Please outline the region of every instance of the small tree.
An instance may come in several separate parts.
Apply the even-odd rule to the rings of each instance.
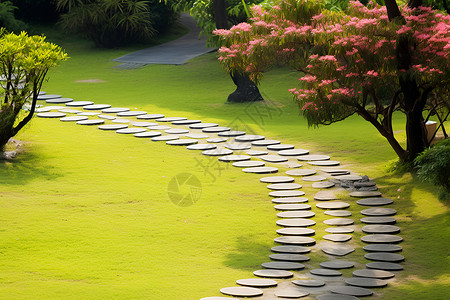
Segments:
[[[38,94],[49,69],[58,62],[64,60],[68,57],[59,46],[51,43],[45,42],[45,37],[41,36],[29,36],[24,32],[18,35],[14,34],[6,34],[2,30],[0,33],[0,60],[1,84],[0,91],[1,95],[0,102],[0,152],[4,151],[4,147],[10,138],[15,136],[31,119],[35,110]],[[23,109],[25,104],[29,104],[30,107],[28,113]]]
[[[387,8],[370,2],[367,7],[356,1],[351,2],[343,14],[326,10],[320,2],[308,0],[283,0],[266,10],[256,5],[252,10],[252,24],[242,23],[228,30],[215,31],[226,43],[219,51],[219,59],[227,69],[246,70],[258,81],[267,68],[282,63],[290,65],[305,74],[300,79],[304,87],[290,90],[310,125],[327,125],[344,119],[356,113],[372,124],[387,140],[402,161],[411,161],[429,145],[426,135],[425,122],[428,117],[423,115],[425,110],[438,115],[443,122],[450,107],[449,99],[450,85],[450,17],[426,7],[398,7],[395,1],[386,1]],[[392,118],[395,111],[403,112],[406,116],[407,148],[403,148],[395,138],[392,126]]]

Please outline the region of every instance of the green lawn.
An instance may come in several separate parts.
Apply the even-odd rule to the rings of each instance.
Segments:
[[[59,121],[35,118],[17,138],[25,143],[25,151],[12,161],[0,162],[0,299],[191,299],[219,295],[219,288],[235,285],[235,280],[252,277],[251,273],[267,260],[276,232],[276,217],[265,187],[256,175],[245,174],[238,169],[205,157],[198,152],[141,139]],[[346,168],[367,175],[376,180],[384,196],[394,198],[404,242],[405,269],[388,289],[376,290],[379,299],[446,299],[449,292],[449,221],[448,204],[438,201],[436,188],[419,182],[409,174],[401,175],[386,174],[386,166],[395,158],[395,154],[381,136],[368,124],[357,117],[319,129],[308,128],[286,90],[296,84],[298,75],[286,69],[273,70],[262,81],[261,91],[267,102],[251,104],[225,104],[226,97],[235,88],[211,53],[195,59],[182,66],[152,65],[133,70],[116,69],[113,60],[132,49],[98,50],[75,38],[61,38],[54,34],[57,42],[67,49],[70,59],[50,72],[44,90],[80,100],[88,100],[173,116],[180,116],[228,125],[291,143],[315,153],[328,153]],[[187,172],[195,175],[202,184],[202,195],[194,205],[187,207],[176,206],[169,199],[167,189],[169,181],[178,174]],[[306,269],[315,268],[327,258],[315,248]],[[317,216],[317,238],[324,236],[324,214],[313,206]],[[404,139],[403,118],[398,115],[395,124],[399,137]],[[360,248],[348,258],[362,264],[364,251]],[[352,204],[351,208],[357,221],[360,215],[356,204]],[[360,247],[360,233],[354,233],[354,243]],[[311,200],[314,190],[305,186],[304,190]],[[96,83],[76,82],[95,79]]]

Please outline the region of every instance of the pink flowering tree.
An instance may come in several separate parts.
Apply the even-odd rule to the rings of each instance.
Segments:
[[[278,0],[274,6],[264,9],[259,6],[253,7],[251,23],[243,23],[226,30],[216,30],[216,34],[222,38],[224,45],[219,51],[219,60],[229,70],[235,69],[248,72],[256,82],[261,79],[263,73],[273,66],[284,64],[290,65],[302,73],[300,88],[289,89],[310,125],[327,125],[344,119],[356,113],[372,124],[387,140],[402,161],[411,161],[429,145],[425,125],[429,115],[436,114],[441,121],[442,127],[450,108],[449,94],[450,84],[450,17],[426,7],[400,7],[392,0],[386,0],[386,7],[371,3],[366,6],[356,1],[350,2],[344,13],[338,13],[325,10],[320,2],[310,0]],[[395,138],[392,126],[393,113],[397,111],[403,112],[406,116],[407,146],[403,148]]]

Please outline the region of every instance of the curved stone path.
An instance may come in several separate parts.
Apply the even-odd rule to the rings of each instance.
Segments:
[[[252,176],[259,176],[267,194],[271,197],[278,220],[274,226],[274,242],[279,245],[272,248],[267,261],[261,262],[261,268],[246,278],[237,279],[235,286],[218,289],[219,296],[206,297],[201,299],[231,299],[227,297],[255,297],[259,299],[280,299],[310,297],[318,299],[356,299],[378,293],[380,288],[388,286],[398,272],[403,269],[404,256],[400,255],[402,238],[398,234],[402,229],[395,225],[396,210],[389,207],[395,202],[391,199],[382,198],[374,182],[339,167],[340,163],[325,155],[310,154],[308,150],[297,149],[292,145],[287,145],[260,135],[250,135],[211,123],[203,123],[199,120],[188,120],[182,117],[136,111],[132,111],[127,108],[115,108],[105,104],[81,103],[68,98],[58,103],[59,95],[47,95],[43,91],[38,99],[53,105],[39,107],[38,117],[55,118],[82,126],[97,126],[101,130],[114,130],[119,134],[133,135],[138,138],[150,138],[154,141],[164,141],[167,145],[186,146],[189,151],[199,151],[201,155],[215,156],[223,163],[229,163]],[[326,217],[323,223],[327,225],[322,239],[316,239],[316,216]],[[357,248],[364,248],[366,265],[353,261],[358,255]],[[311,261],[307,253],[319,253],[323,255],[323,261]],[[260,156],[248,156],[248,151],[263,151],[268,154]],[[349,212],[348,207],[357,208],[362,218]],[[354,238],[355,231],[364,233],[359,241]],[[126,117],[127,122],[113,123],[116,118]],[[303,186],[318,192],[305,194]],[[342,276],[349,269],[352,277]],[[350,193],[341,187],[353,188]],[[342,198],[338,196],[346,193],[350,196]],[[282,174],[279,169],[290,169]],[[78,107],[77,111],[67,107]]]

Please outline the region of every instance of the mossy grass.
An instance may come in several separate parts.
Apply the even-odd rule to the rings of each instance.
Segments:
[[[266,188],[257,175],[244,173],[239,169],[181,147],[168,146],[163,143],[100,131],[96,128],[37,118],[16,138],[24,142],[25,151],[13,160],[0,162],[1,241],[0,296],[10,299],[174,299],[196,299],[220,294],[219,288],[235,285],[235,280],[252,277],[252,272],[269,259],[270,249],[274,244],[277,217]],[[376,290],[378,299],[446,299],[450,283],[448,278],[449,218],[447,203],[438,201],[434,186],[420,182],[409,173],[400,174],[386,173],[386,167],[396,156],[383,138],[366,122],[355,116],[339,123],[317,129],[308,127],[286,90],[296,83],[297,74],[286,69],[278,69],[268,73],[262,82],[261,91],[267,101],[250,104],[225,104],[226,97],[235,87],[216,61],[214,52],[197,58],[182,66],[152,65],[132,70],[116,69],[113,59],[127,53],[128,49],[98,50],[82,40],[59,37],[56,41],[68,51],[70,60],[51,71],[44,90],[80,100],[88,100],[173,116],[183,116],[240,128],[307,149],[314,153],[329,154],[347,168],[375,179],[383,195],[394,199],[398,221],[404,241],[405,271],[399,273],[389,288]],[[170,180],[179,173],[192,173],[202,184],[201,196],[195,204],[181,208],[170,201],[167,190]],[[324,211],[317,208],[312,198],[315,191],[306,183],[296,180],[303,185],[315,213],[317,239],[325,234]],[[350,258],[364,268],[362,244],[359,240],[362,233],[356,232],[352,242],[359,247]],[[315,247],[306,268],[317,268],[320,262],[329,259]],[[403,115],[396,115],[394,126],[404,143]],[[359,225],[360,207],[344,193],[343,197],[351,203],[350,209]]]

